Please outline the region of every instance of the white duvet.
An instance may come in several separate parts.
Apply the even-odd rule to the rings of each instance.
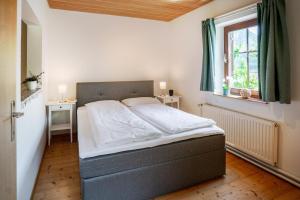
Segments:
[[[131,107],[130,108],[133,112],[146,121],[150,123],[161,130],[166,133],[173,134],[181,133],[181,132],[212,126],[216,124],[213,120],[199,117],[165,105],[160,103],[158,104],[144,104]]]
[[[133,113],[125,106],[119,102],[110,100],[112,101],[101,101],[90,103],[85,105],[86,107],[90,123],[92,134],[96,145],[99,146],[105,144],[112,143],[123,143],[148,140],[160,137],[162,133],[157,129],[148,123],[138,117]]]
[[[213,135],[224,134],[223,130],[215,126],[197,129],[177,134],[171,134],[163,133],[162,136],[151,140],[147,140],[139,142],[128,142],[120,141],[120,143],[110,143],[104,144],[100,146],[96,146],[94,140],[93,135],[91,129],[90,120],[89,120],[86,107],[80,107],[77,112],[78,118],[78,135],[79,151],[79,155],[81,159],[97,156],[110,154],[139,149],[155,147],[156,146],[163,145],[190,139],[204,137]]]

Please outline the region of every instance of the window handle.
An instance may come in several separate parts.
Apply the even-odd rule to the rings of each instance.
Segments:
[[[20,117],[24,116],[24,113],[20,112],[13,112],[12,115],[12,117],[16,118],[20,118]]]

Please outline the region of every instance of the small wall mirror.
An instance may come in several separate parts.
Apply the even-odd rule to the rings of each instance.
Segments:
[[[40,74],[42,73],[42,30],[39,22],[37,18],[26,0],[22,5],[22,14],[21,37],[21,81],[22,101],[24,100],[36,92],[41,88],[41,79],[38,81],[33,81],[37,78],[41,78]]]
[[[42,36],[41,27],[37,25],[29,24],[23,21],[22,22],[22,45],[21,50],[21,78],[22,82],[27,78],[31,76],[32,75],[37,75],[41,73],[42,71],[42,43],[41,45],[42,40]]]

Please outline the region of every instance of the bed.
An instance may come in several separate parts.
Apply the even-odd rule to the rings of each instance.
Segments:
[[[210,179],[225,175],[225,139],[223,134],[211,134],[201,137],[190,137],[198,133],[187,133],[186,137],[170,142],[153,145],[148,143],[140,148],[135,148],[124,151],[113,151],[99,152],[94,146],[89,127],[85,109],[83,106],[87,103],[102,100],[121,100],[134,97],[153,97],[153,81],[131,81],[127,82],[111,82],[77,83],[77,106],[79,153],[82,198],[86,200],[98,199],[113,200],[123,199],[138,200],[149,199],[197,184]]]

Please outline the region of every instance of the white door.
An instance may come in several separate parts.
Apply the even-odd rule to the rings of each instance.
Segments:
[[[12,200],[16,199],[16,145],[13,134],[14,128],[14,121],[11,115],[11,102],[15,101],[16,95],[16,67],[17,63],[16,58],[16,48],[17,12],[17,0],[0,0],[0,200]]]

